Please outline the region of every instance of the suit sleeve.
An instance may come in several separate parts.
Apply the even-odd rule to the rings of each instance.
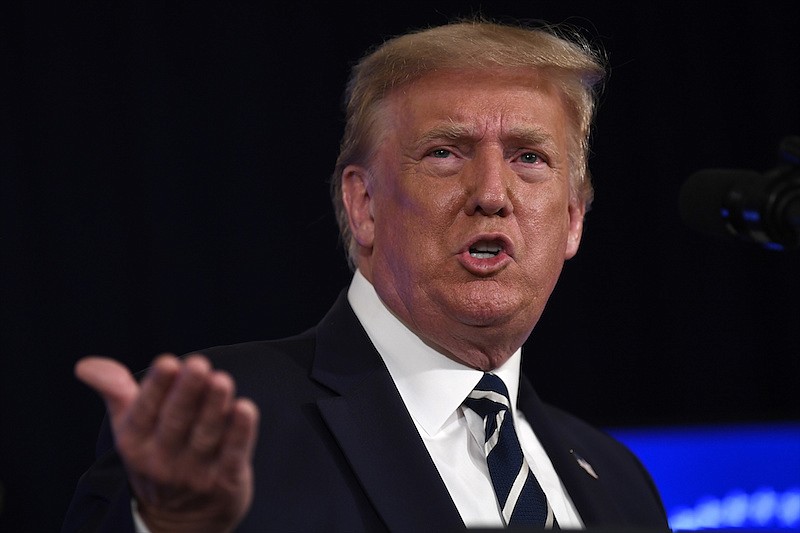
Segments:
[[[103,424],[98,440],[96,461],[86,473],[80,478],[74,495],[66,514],[61,533],[109,532],[122,533],[136,533],[131,507],[132,497],[127,480],[127,476],[119,456],[114,448],[108,421]]]

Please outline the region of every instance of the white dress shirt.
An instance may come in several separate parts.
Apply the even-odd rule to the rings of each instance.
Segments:
[[[372,285],[357,270],[348,292],[348,299],[355,313],[386,365],[428,451],[466,526],[472,528],[496,528],[505,526],[491,481],[483,450],[484,434],[482,417],[470,409],[461,406],[484,373],[456,362],[427,345],[392,314],[379,298]],[[583,529],[583,523],[541,444],[523,414],[514,408],[514,423],[526,460],[546,495],[561,529]],[[493,371],[508,387],[512,407],[517,405],[522,350],[518,350],[505,364]]]

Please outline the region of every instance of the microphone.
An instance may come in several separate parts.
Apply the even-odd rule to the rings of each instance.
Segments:
[[[709,236],[752,243],[771,250],[784,250],[800,247],[800,137],[786,137],[781,143],[780,151],[784,163],[772,170],[763,174],[750,170],[728,169],[712,169],[699,171],[688,178],[681,188],[679,202],[681,218],[690,227]]]

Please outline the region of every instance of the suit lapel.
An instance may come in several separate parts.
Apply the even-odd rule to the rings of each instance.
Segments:
[[[592,464],[591,449],[584,449],[585,443],[579,442],[555,423],[536,394],[529,380],[523,375],[520,380],[519,406],[549,456],[558,475],[566,489],[586,527],[590,527],[612,523],[624,523],[623,517],[620,513],[615,502],[604,489],[601,481],[589,473],[580,463],[581,458]]]
[[[387,370],[342,294],[337,302],[318,327],[318,342],[311,377],[339,394],[317,402],[321,413],[373,505],[391,531],[449,530],[462,529],[464,525],[441,479]]]

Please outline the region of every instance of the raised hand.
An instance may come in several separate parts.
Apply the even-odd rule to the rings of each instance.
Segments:
[[[230,531],[242,520],[251,503],[253,487],[252,455],[255,444],[259,416],[257,407],[248,399],[235,397],[235,384],[227,373],[212,369],[206,357],[194,355],[182,360],[170,355],[158,357],[140,384],[124,366],[114,360],[100,357],[88,357],[79,361],[75,368],[76,376],[100,394],[106,402],[117,449],[125,465],[140,515],[152,532],[169,531],[217,532]]]

